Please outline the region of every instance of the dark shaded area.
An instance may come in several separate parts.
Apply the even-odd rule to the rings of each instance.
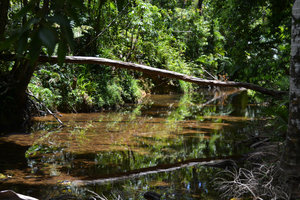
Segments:
[[[9,169],[18,169],[23,170],[27,168],[27,160],[25,157],[25,153],[30,146],[23,146],[16,144],[12,142],[4,142],[0,140],[0,148],[1,146],[0,156],[1,160],[0,161],[0,172]]]

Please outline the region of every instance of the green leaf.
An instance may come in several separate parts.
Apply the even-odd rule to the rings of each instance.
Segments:
[[[29,52],[30,60],[31,64],[35,62],[38,58],[39,54],[40,56],[41,43],[38,33],[39,32],[35,32],[31,40],[30,45]]]
[[[74,40],[73,32],[70,25],[67,26],[63,27],[62,28],[62,33],[66,40],[68,45],[69,45],[71,49],[74,49],[74,42],[73,38]]]
[[[69,20],[65,17],[64,16],[59,14],[55,14],[53,17],[49,17],[48,20],[49,22],[56,23],[60,25],[60,27],[64,27],[69,25]]]
[[[49,55],[51,55],[53,54],[57,39],[57,37],[54,31],[44,26],[40,28],[39,33],[39,37],[40,39],[47,49]]]
[[[49,21],[50,22],[59,24],[62,35],[62,36],[70,47],[72,50],[74,46],[74,42],[73,40],[74,38],[72,29],[70,23],[70,21],[64,16],[58,14],[48,19]]]
[[[17,13],[11,18],[14,20],[18,20],[25,16],[26,15],[31,11],[33,11],[34,7],[34,5],[37,0],[32,0]]]
[[[19,35],[15,34],[13,35],[7,39],[3,41],[0,41],[0,51],[3,51],[9,49],[10,46],[18,40],[18,36]]]
[[[67,53],[67,46],[66,42],[62,41],[60,41],[59,44],[57,53],[58,55],[58,64],[61,65],[63,64],[65,57]]]
[[[112,2],[110,2],[110,8],[113,10],[117,9],[116,8],[115,4]]]
[[[17,50],[17,54],[21,54],[25,51],[27,50],[28,44],[28,35],[29,34],[25,33],[24,34],[23,33],[17,43],[17,48],[16,48]]]

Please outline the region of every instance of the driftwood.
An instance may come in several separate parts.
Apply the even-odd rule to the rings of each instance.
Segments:
[[[103,58],[94,57],[74,56],[66,56],[64,62],[65,63],[88,64],[94,64],[103,65],[132,70],[139,71],[147,74],[176,79],[201,85],[208,85],[222,87],[237,87],[249,89],[257,91],[261,93],[277,97],[288,93],[285,91],[278,91],[261,87],[257,85],[249,83],[229,81],[209,80],[199,78],[172,71],[156,68],[150,67],[145,65],[126,62],[114,60]],[[39,62],[58,63],[58,58],[55,56],[51,57],[43,56],[39,56]]]

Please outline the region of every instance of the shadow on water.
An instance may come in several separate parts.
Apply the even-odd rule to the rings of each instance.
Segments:
[[[161,195],[163,199],[217,199],[213,187],[213,179],[218,170],[217,168],[206,167],[205,163],[209,161],[235,157],[247,152],[247,146],[241,143],[247,133],[253,131],[251,125],[256,120],[256,115],[259,111],[259,106],[248,106],[247,93],[234,90],[218,91],[213,92],[200,91],[196,94],[178,95],[157,95],[147,96],[140,105],[128,105],[118,112],[114,112],[71,114],[63,114],[62,120],[67,126],[56,129],[57,124],[51,116],[35,118],[36,123],[30,135],[13,134],[0,137],[0,153],[1,157],[0,168],[0,190],[12,189],[20,193],[34,196],[41,199],[53,199],[55,195],[70,193],[81,195],[87,191],[92,191],[98,194],[103,194],[108,197],[119,195],[126,199],[144,199],[143,194],[148,191],[153,191]]]

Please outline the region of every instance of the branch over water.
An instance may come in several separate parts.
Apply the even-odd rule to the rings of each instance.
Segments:
[[[258,92],[276,97],[287,94],[287,91],[279,91],[265,88],[254,84],[242,82],[227,81],[211,80],[203,79],[176,72],[171,71],[163,69],[156,68],[140,64],[133,63],[114,60],[103,58],[96,57],[76,56],[66,56],[64,62],[64,63],[85,64],[93,64],[109,66],[126,69],[137,71],[152,75],[170,78],[181,80],[188,82],[194,83],[200,85],[208,85],[222,87],[236,87],[250,89]],[[50,63],[58,63],[58,59],[57,56],[47,57],[49,56],[40,56],[37,60],[41,63],[49,62]],[[16,55],[0,55],[0,59],[9,61],[16,60]]]

